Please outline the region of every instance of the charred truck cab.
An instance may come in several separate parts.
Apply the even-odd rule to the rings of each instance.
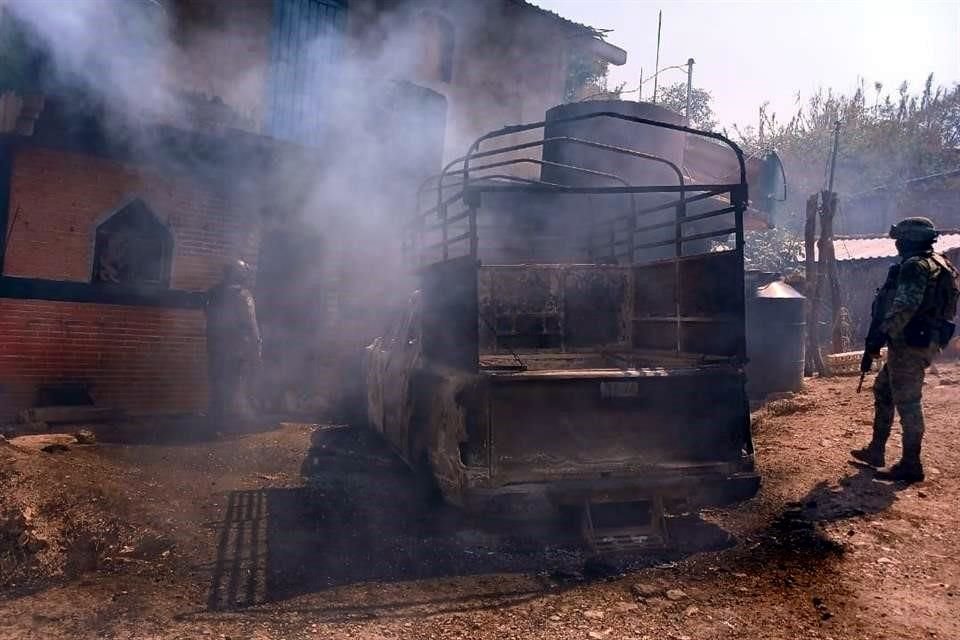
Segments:
[[[556,107],[544,122],[510,127],[486,135],[420,190],[421,208],[408,225],[404,249],[419,277],[419,289],[388,332],[368,347],[365,364],[370,422],[414,469],[430,477],[448,501],[469,510],[485,511],[520,504],[579,509],[586,538],[599,550],[647,548],[667,544],[662,521],[664,503],[683,502],[687,508],[738,501],[758,490],[745,385],[743,215],[749,198],[741,149],[723,136],[682,126],[676,115],[644,103],[594,102]],[[702,136],[727,147],[739,162],[740,174],[725,184],[699,184],[682,170],[682,155],[686,136]],[[519,177],[504,167],[534,167],[539,175]]]

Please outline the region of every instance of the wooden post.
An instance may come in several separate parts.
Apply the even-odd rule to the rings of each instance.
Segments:
[[[838,207],[838,195],[834,192],[823,192],[822,196],[820,260],[821,264],[820,272],[825,274],[830,288],[831,316],[831,353],[838,353],[843,352],[842,325],[841,313],[842,302],[833,239],[833,227]]]
[[[805,292],[807,297],[806,304],[806,345],[805,375],[810,376],[824,371],[824,366],[818,343],[817,330],[819,315],[819,307],[820,279],[814,254],[814,250],[816,235],[816,223],[818,215],[818,194],[813,194],[808,199],[806,205],[805,238],[805,277],[806,281]]]

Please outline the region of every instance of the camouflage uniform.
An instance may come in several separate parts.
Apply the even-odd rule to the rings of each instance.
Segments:
[[[207,323],[207,344],[209,387],[209,415],[212,420],[227,418],[249,419],[253,417],[252,388],[259,367],[261,354],[261,340],[256,317],[254,298],[247,286],[249,270],[244,263],[239,262],[226,269],[223,281],[208,292],[206,309]]]
[[[902,331],[918,310],[930,283],[934,282],[939,273],[939,266],[930,259],[929,252],[924,255],[907,257],[902,263],[896,282],[892,284],[893,298],[881,326],[883,333],[888,336],[888,358],[874,382],[875,409],[874,438],[878,447],[882,450],[890,434],[895,410],[900,415],[904,452],[916,450],[918,458],[923,433],[925,428],[921,401],[925,370],[929,367],[939,348],[934,338],[926,349],[907,345]]]
[[[933,307],[931,294],[946,263],[944,257],[933,254],[932,241],[936,236],[931,222],[922,219],[932,232],[929,243],[897,243],[902,258],[899,267],[892,268],[884,285],[878,292],[880,305],[884,312],[880,330],[888,345],[888,358],[874,382],[875,412],[872,441],[867,448],[852,452],[855,457],[876,466],[883,466],[885,446],[891,431],[895,410],[899,414],[902,428],[903,460],[884,474],[892,479],[919,480],[923,478],[920,451],[925,426],[922,405],[922,391],[926,369],[940,349],[940,341],[935,328],[938,310]],[[914,325],[923,326],[925,333],[922,342],[928,340],[927,346],[910,346],[917,341],[907,338]],[[867,351],[879,351],[880,345],[868,345]],[[891,236],[897,238],[897,226],[891,230]],[[921,219],[905,220],[901,225]]]

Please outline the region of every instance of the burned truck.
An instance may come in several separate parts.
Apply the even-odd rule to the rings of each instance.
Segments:
[[[531,513],[540,508],[579,513],[586,536],[598,548],[633,548],[665,545],[664,508],[729,503],[755,495],[758,488],[745,383],[743,217],[749,198],[741,149],[723,136],[686,127],[675,114],[644,103],[594,102],[555,107],[543,122],[510,127],[485,135],[421,189],[421,208],[407,226],[404,249],[420,282],[407,307],[367,350],[364,366],[370,423],[420,476],[433,482],[445,500],[469,511]],[[740,174],[724,184],[700,183],[681,168],[686,137],[702,136],[736,156]]]

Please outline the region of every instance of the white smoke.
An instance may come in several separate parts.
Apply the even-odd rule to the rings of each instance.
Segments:
[[[156,0],[76,0],[51,2],[34,0],[8,0],[6,9],[27,26],[44,45],[52,63],[46,70],[55,76],[44,81],[82,87],[101,99],[111,111],[139,117],[168,116],[179,111],[178,103],[170,89],[171,83],[170,63],[173,52],[168,14]]]
[[[352,303],[345,313],[372,312],[369,323],[352,316],[338,326],[357,335],[320,336],[316,339],[360,346],[389,308],[406,300],[414,281],[405,276],[399,253],[405,223],[413,213],[416,190],[425,174],[440,171],[440,156],[433,166],[414,166],[427,139],[434,141],[445,128],[447,156],[459,155],[482,130],[519,122],[525,115],[511,105],[524,103],[510,92],[523,92],[526,88],[498,82],[505,66],[523,58],[513,42],[491,27],[504,21],[492,8],[499,3],[458,3],[448,6],[458,26],[457,39],[458,61],[469,55],[469,64],[455,66],[475,87],[469,96],[459,95],[453,85],[437,86],[458,103],[447,105],[459,118],[434,119],[398,116],[398,105],[392,103],[397,81],[419,82],[424,66],[424,35],[418,28],[419,5],[414,1],[395,13],[381,12],[358,33],[346,34],[340,53],[331,60],[327,33],[313,42],[316,57],[332,67],[328,86],[304,88],[297,97],[322,96],[321,105],[303,104],[304,109],[321,109],[326,134],[316,143],[275,153],[265,173],[230,176],[226,186],[243,190],[230,203],[262,218],[309,225],[321,231],[331,256],[318,255],[316,269],[338,269],[341,298]],[[187,93],[215,95],[253,124],[243,127],[257,134],[270,106],[266,96],[271,75],[268,34],[235,33],[251,26],[230,24],[232,2],[160,3],[154,0],[10,0],[6,7],[44,43],[56,84],[84,88],[116,115],[135,123],[158,122],[200,129]],[[194,5],[222,12],[227,20],[188,25],[177,12]],[[195,172],[189,161],[181,156],[172,159],[185,174]],[[262,37],[257,55],[249,55],[247,45]],[[311,303],[312,283],[303,282],[305,303]],[[137,149],[158,153],[148,138]],[[319,277],[315,274],[291,275],[291,280]],[[259,26],[270,29],[269,14]],[[137,135],[135,126],[122,135]],[[522,34],[523,26],[509,25]],[[538,120],[543,113],[528,114]]]

